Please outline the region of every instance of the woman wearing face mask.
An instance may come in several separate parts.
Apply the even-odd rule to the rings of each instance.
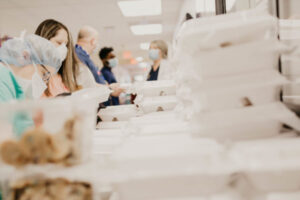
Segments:
[[[156,40],[151,42],[149,52],[149,57],[153,62],[153,64],[147,78],[147,81],[166,80],[168,80],[172,79],[172,76],[170,71],[169,70],[169,65],[167,61],[168,55],[168,47],[166,43],[164,41],[160,40]]]
[[[75,53],[74,48],[72,37],[66,26],[59,22],[55,20],[51,19],[47,19],[40,24],[37,29],[35,33],[49,40],[58,47],[61,48],[62,44],[66,44],[67,50],[66,57],[59,72],[58,72],[62,79],[65,86],[72,92],[82,88],[103,87],[103,85],[97,84],[93,75],[86,65],[80,62]],[[113,84],[109,86],[113,91],[112,96],[118,96],[123,90]],[[50,80],[50,84],[55,81]]]
[[[8,101],[14,99],[22,99],[25,97],[32,99],[36,99],[40,98],[46,89],[50,77],[58,71],[62,61],[55,46],[47,40],[35,35],[29,35],[24,38],[16,38],[6,41],[0,49],[1,71],[1,87],[0,98],[3,101]]]
[[[51,77],[49,85],[49,94],[46,94],[46,96],[56,96],[62,93],[73,92],[81,88],[78,83],[77,78],[80,69],[77,62],[77,58],[74,51],[74,47],[72,38],[70,33],[66,26],[61,23],[53,19],[49,19],[42,22],[38,27],[35,33],[36,34],[49,40],[55,45],[60,53],[63,62],[57,76]]]

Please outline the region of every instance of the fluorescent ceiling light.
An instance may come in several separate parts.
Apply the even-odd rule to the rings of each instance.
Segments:
[[[141,43],[140,46],[141,49],[144,50],[149,50],[150,46],[150,43],[146,42],[145,43]]]
[[[162,24],[147,24],[145,25],[134,25],[130,27],[130,28],[133,33],[133,34],[138,35],[149,35],[158,34],[162,33]]]
[[[141,62],[144,60],[143,57],[138,57],[137,56],[136,61]]]
[[[199,13],[215,12],[215,1],[213,0],[196,0],[196,11],[197,13],[201,12]]]
[[[161,0],[133,0],[127,1],[129,0],[125,1],[119,1],[118,4],[121,10],[122,14],[126,17],[149,16],[160,15],[161,15],[162,11],[162,6]]]

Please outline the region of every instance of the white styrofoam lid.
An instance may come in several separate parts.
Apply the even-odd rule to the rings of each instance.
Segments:
[[[99,103],[107,101],[111,92],[113,92],[107,87],[98,87],[94,88],[88,88],[77,91],[72,93],[72,97],[76,98],[89,99],[94,99],[99,101]]]

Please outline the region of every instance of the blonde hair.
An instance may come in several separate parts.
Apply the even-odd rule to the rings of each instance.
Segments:
[[[38,27],[35,33],[35,34],[45,38],[49,40],[54,37],[55,37],[57,33],[60,29],[64,29],[67,32],[68,36],[68,41],[67,45],[68,51],[66,59],[64,60],[60,69],[58,73],[61,75],[63,82],[68,89],[72,92],[73,92],[79,89],[80,87],[77,82],[77,76],[79,72],[78,61],[79,63],[79,61],[76,55],[74,48],[72,37],[69,31],[66,26],[61,23],[57,21],[52,19],[48,19],[48,20],[43,21]]]
[[[168,56],[168,47],[167,43],[162,40],[155,40],[151,42],[151,44],[156,46],[157,48],[161,50],[162,54],[162,56],[165,60]]]

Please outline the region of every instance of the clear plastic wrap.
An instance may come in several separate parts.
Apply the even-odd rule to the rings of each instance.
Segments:
[[[96,187],[95,182],[95,170],[94,165],[86,164],[87,165],[73,167],[69,168],[64,168],[52,170],[46,168],[32,171],[14,171],[6,181],[5,181],[3,189],[4,193],[4,200],[40,199],[38,200],[60,200],[67,199],[90,200],[99,199],[99,194]]]
[[[298,19],[280,19],[279,22],[279,26],[281,30],[286,30],[293,29],[291,30],[300,29],[300,20]]]
[[[195,52],[193,67],[194,67],[197,74],[204,79],[217,78],[222,78],[226,76],[233,75],[242,75],[248,73],[256,72],[259,70],[275,69],[278,64],[278,60],[280,52],[280,43],[276,38],[272,39],[258,41],[220,48],[215,49],[206,51],[199,51]]]
[[[283,95],[286,96],[300,96],[300,82],[294,82],[290,83],[284,86],[283,89]]]
[[[249,73],[244,75],[234,76],[212,80],[203,81],[200,83],[188,86],[193,92],[186,94],[183,86],[178,92],[179,98],[182,102],[187,101],[185,106],[193,106],[194,112],[205,111],[216,111],[237,108],[241,108],[249,106],[263,105],[277,101],[279,101],[280,91],[283,85],[289,82],[275,70],[266,70],[259,73]]]
[[[300,56],[287,56],[283,55],[282,57],[281,55],[281,60],[282,74],[285,75],[292,75],[300,77]]]
[[[0,125],[1,129],[0,144],[0,150],[2,162],[18,167],[23,167],[29,165],[35,165],[56,164],[71,165],[83,162],[89,159],[92,134],[95,127],[96,111],[95,103],[83,108],[79,106],[83,101],[79,99],[65,98],[66,99],[44,100],[6,103],[0,105]]]
[[[277,29],[277,19],[269,15],[247,16],[247,12],[236,14],[221,15],[216,17],[208,18],[201,18],[185,23],[178,37],[178,47],[190,53],[200,49],[209,49],[223,47],[225,46],[243,43],[260,40],[268,38],[276,38],[278,30]],[[213,22],[214,26],[210,26]]]

